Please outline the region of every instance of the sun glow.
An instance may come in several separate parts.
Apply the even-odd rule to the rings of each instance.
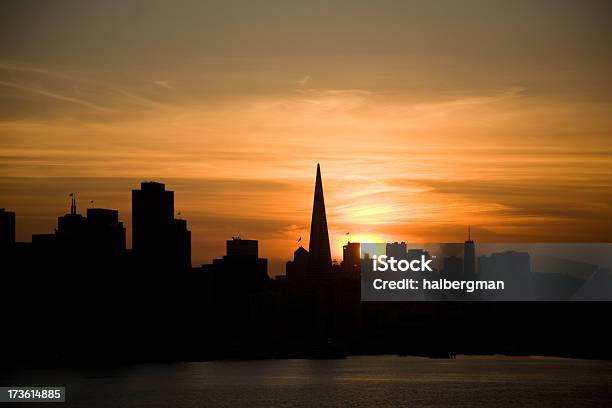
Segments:
[[[343,248],[348,242],[361,243],[376,243],[389,242],[389,237],[383,234],[369,233],[344,233],[333,233],[332,231],[330,239],[332,253],[332,257],[339,262],[342,260]]]

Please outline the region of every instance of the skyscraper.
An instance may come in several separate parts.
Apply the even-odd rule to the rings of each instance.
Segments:
[[[225,297],[229,291],[234,295],[244,295],[245,291],[249,293],[257,290],[265,286],[269,279],[267,271],[267,259],[258,257],[258,240],[244,240],[239,237],[232,237],[231,240],[226,241],[226,255],[219,259],[213,259],[212,270],[214,275],[213,280],[218,286]]]
[[[86,220],[88,233],[90,244],[95,248],[95,252],[104,257],[108,257],[117,256],[125,252],[126,246],[126,231],[121,221],[119,221],[119,214],[117,210],[98,208],[88,208]]]
[[[134,252],[139,259],[150,265],[158,267],[176,267],[182,269],[189,268],[191,264],[191,234],[187,227],[186,220],[174,219],[174,192],[166,190],[164,184],[156,182],[141,182],[141,190],[132,190],[132,244]]]
[[[33,234],[32,239],[32,245],[37,257],[45,260],[51,269],[56,268],[60,270],[77,270],[73,265],[77,265],[88,271],[101,270],[116,267],[125,255],[126,245],[126,231],[119,217],[118,210],[98,208],[87,208],[87,218],[77,212],[76,194],[70,193],[71,203],[69,213],[59,217],[57,221],[57,227],[54,234]]]
[[[474,279],[476,276],[476,267],[475,246],[474,242],[471,238],[471,231],[468,225],[468,239],[464,242],[463,267],[463,273],[466,279]]]
[[[361,261],[360,257],[361,251],[361,244],[353,242],[347,242],[347,244],[343,246],[343,269],[345,273],[359,273],[361,268]]]
[[[398,260],[402,259],[406,259],[407,253],[407,244],[404,242],[395,242],[391,243],[386,244],[385,252],[388,257],[393,257]]]
[[[228,257],[247,257],[258,258],[258,240],[252,240],[242,239],[239,237],[233,237],[232,240],[226,240],[226,252]]]
[[[165,184],[154,182],[141,182],[141,190],[132,190],[132,245],[134,252],[142,256],[152,256],[164,249],[165,241],[164,234],[166,234],[173,219],[174,205],[174,196],[173,191],[165,191]]]
[[[15,242],[15,212],[7,211],[3,208],[0,211],[0,248],[8,247],[12,246]]]
[[[308,251],[301,246],[294,252],[294,256],[292,261],[287,261],[286,266],[286,276],[288,280],[297,280],[302,279],[306,276],[308,265]]]
[[[74,252],[83,250],[86,246],[84,237],[86,236],[86,218],[77,212],[76,197],[75,193],[70,193],[71,201],[70,212],[62,216],[58,217],[56,236],[59,240],[64,248],[65,249],[69,249]]]
[[[331,273],[332,265],[329,239],[326,216],[320,165],[317,163],[317,170],[314,197],[311,226],[310,232],[308,268],[308,273],[321,274]]]

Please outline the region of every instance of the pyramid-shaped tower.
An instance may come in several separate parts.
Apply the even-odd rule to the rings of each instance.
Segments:
[[[323,274],[331,272],[332,266],[330,247],[322,183],[320,167],[317,163],[317,169],[314,198],[310,234],[309,248],[308,269],[308,273]]]

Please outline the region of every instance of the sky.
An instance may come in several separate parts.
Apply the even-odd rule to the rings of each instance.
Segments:
[[[176,211],[188,220],[191,235],[194,266],[224,255],[225,240],[236,235],[260,241],[260,254],[270,259],[271,274],[281,273],[301,237],[307,243],[317,162],[321,165],[333,257],[339,260],[347,231],[352,241],[461,242],[469,224],[476,242],[609,242],[612,235],[612,18],[612,3],[605,1],[447,1],[252,1],[132,1],[120,2],[40,1],[0,2],[0,205],[17,213],[17,240],[29,241],[32,233],[52,233],[58,216],[69,210],[69,192],[76,192],[81,213],[88,205],[118,209],[130,235],[130,191],[146,180],[159,180],[175,191]]]

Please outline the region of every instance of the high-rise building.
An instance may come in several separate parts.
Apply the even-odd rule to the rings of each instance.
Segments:
[[[303,278],[306,276],[308,265],[308,251],[301,246],[294,252],[294,256],[292,261],[287,261],[286,266],[286,275],[287,279],[292,280],[298,280]]]
[[[310,232],[309,250],[308,271],[309,274],[329,274],[332,270],[332,263],[327,224],[320,165],[317,163],[317,168],[312,217]]]
[[[187,227],[186,220],[174,219],[174,192],[165,189],[165,184],[154,182],[141,182],[141,190],[132,190],[132,246],[135,254],[142,262],[159,267],[172,267],[187,268],[191,266],[191,234]]]
[[[453,280],[457,280],[461,279],[463,271],[463,266],[461,257],[454,256],[450,256],[444,257],[443,261],[443,265],[442,276],[445,278]]]
[[[361,268],[361,260],[360,256],[361,250],[361,244],[348,241],[346,245],[343,246],[343,262],[342,264],[344,273],[359,273]]]
[[[476,276],[476,265],[475,244],[471,237],[471,231],[468,225],[468,239],[464,242],[463,255],[463,274],[466,279],[474,279]]]
[[[182,270],[186,270],[191,268],[191,231],[187,229],[187,221],[184,219],[178,219],[174,218],[171,224],[169,239],[170,239],[169,246],[171,255],[172,263]]]
[[[535,300],[534,283],[533,277],[531,271],[531,262],[529,252],[504,251],[506,252],[493,253],[488,256],[482,256],[478,257],[478,270],[480,279],[495,281],[500,280],[504,282],[504,290],[495,295],[495,300]]]
[[[394,242],[392,243],[387,243],[386,245],[385,252],[388,257],[393,257],[398,260],[406,258],[407,254],[407,244],[404,242]]]
[[[232,257],[249,257],[258,258],[258,240],[246,240],[239,237],[233,237],[232,239],[226,241],[226,248],[227,256]]]
[[[71,201],[70,212],[58,218],[56,233],[56,237],[64,249],[74,251],[79,251],[86,246],[85,238],[87,234],[86,229],[86,221],[85,217],[77,213],[76,197],[75,193],[70,193]]]
[[[408,249],[403,259],[409,260],[410,261],[420,259],[425,256],[425,259],[432,259],[432,257],[428,251],[423,249],[415,248],[411,249]]]
[[[72,192],[70,211],[57,219],[57,226],[53,234],[33,234],[31,248],[37,261],[44,261],[50,268],[65,271],[75,271],[80,267],[88,271],[98,270],[117,266],[124,258],[126,246],[126,231],[123,225],[119,220],[119,214],[117,210],[98,208],[88,208],[86,217],[77,212],[76,195]]]
[[[478,259],[479,269],[482,280],[492,280],[507,279],[511,280],[523,276],[530,276],[531,272],[530,261],[530,256],[527,252],[505,251],[507,252],[493,253],[488,256],[480,256]]]
[[[3,208],[0,211],[0,249],[5,248],[12,246],[15,242],[15,212],[7,211]]]
[[[90,244],[94,247],[96,252],[102,256],[115,256],[124,252],[126,248],[126,231],[122,222],[119,221],[119,215],[117,210],[98,208],[87,208],[87,214],[86,221]]]
[[[220,259],[213,259],[212,269],[215,276],[215,282],[226,289],[235,289],[239,291],[243,289],[248,291],[257,289],[263,287],[269,279],[267,271],[267,259],[258,257],[258,240],[244,240],[238,237],[234,237],[226,242],[227,248],[227,254]]]
[[[174,192],[165,190],[165,184],[154,182],[141,182],[141,190],[132,190],[132,246],[134,251],[142,256],[153,256],[164,251],[167,240],[166,235],[174,217]]]

